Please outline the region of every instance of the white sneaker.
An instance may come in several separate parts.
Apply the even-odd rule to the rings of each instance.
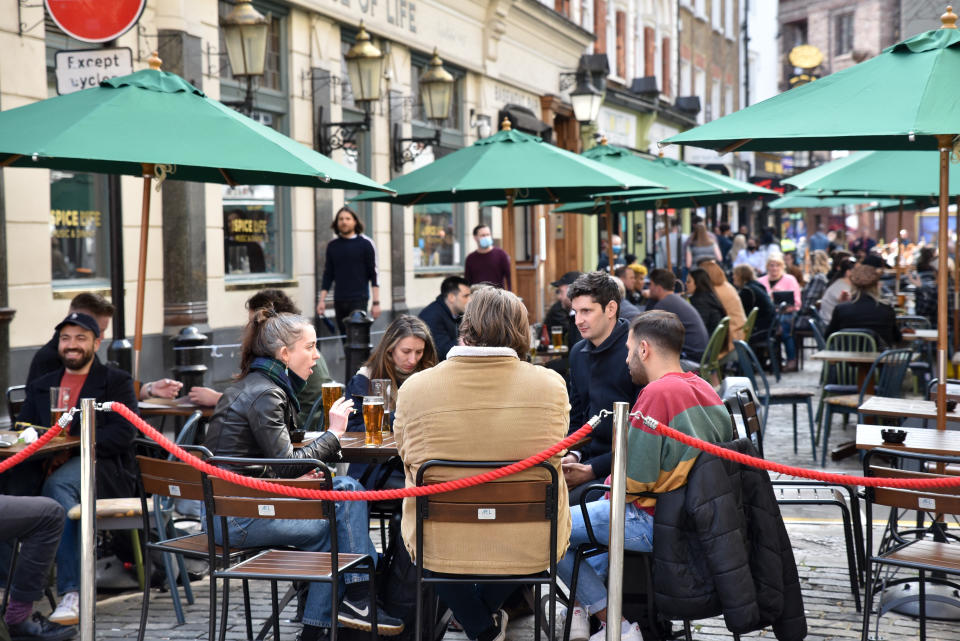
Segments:
[[[48,619],[51,622],[67,626],[79,624],[79,592],[68,592],[62,596],[58,606]]]
[[[585,610],[580,605],[575,605],[573,610],[570,629],[569,641],[587,641],[590,637],[590,625],[589,618]],[[564,616],[567,614],[564,611]]]
[[[627,632],[621,634],[621,641],[643,641],[642,633],[637,623],[633,623]]]
[[[601,622],[599,630],[595,633],[589,637],[589,641],[606,641],[606,622]]]

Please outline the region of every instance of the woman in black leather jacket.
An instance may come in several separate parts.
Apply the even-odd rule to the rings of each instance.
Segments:
[[[344,432],[354,403],[347,399],[340,399],[331,407],[329,428],[318,438],[301,448],[293,449],[288,430],[296,429],[299,410],[297,395],[319,357],[315,331],[311,323],[301,316],[287,313],[278,314],[271,308],[257,310],[246,327],[241,352],[241,371],[236,382],[223,393],[211,418],[204,445],[218,456],[265,458],[314,459],[335,462],[340,458],[340,437]],[[309,551],[327,551],[329,547],[329,521],[229,518],[228,524],[231,543],[237,547],[290,546]],[[340,553],[377,554],[369,536],[367,503],[358,501],[337,502],[337,535]],[[370,631],[368,587],[363,574],[346,574],[346,595],[339,609],[339,624]],[[331,586],[327,583],[311,583],[303,616],[304,628],[300,638],[304,641],[318,640],[330,626]],[[378,610],[378,628],[381,635],[397,634],[403,630],[403,622]],[[263,476],[297,477],[304,470],[302,466],[258,468],[253,473]],[[351,477],[334,477],[333,488],[339,490],[363,490],[362,486]],[[214,520],[215,534],[219,538],[220,521]],[[238,470],[249,475],[250,469]]]

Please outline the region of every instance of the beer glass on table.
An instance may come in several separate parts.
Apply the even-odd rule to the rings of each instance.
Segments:
[[[50,387],[50,403],[51,419],[50,426],[56,425],[62,415],[70,409],[70,389],[66,387]]]
[[[551,342],[552,348],[556,351],[561,350],[563,342],[563,326],[551,326],[550,330]]]
[[[330,409],[336,400],[343,396],[343,392],[344,388],[343,384],[335,382],[323,383],[321,391],[323,411],[323,430],[328,429],[329,423],[329,413]]]
[[[383,421],[381,426],[382,432],[389,433],[392,428],[391,414],[394,410],[393,382],[389,379],[371,379],[369,386],[369,394],[373,396],[378,396],[382,397],[384,402],[383,417]]]
[[[381,446],[383,441],[381,427],[383,421],[384,407],[384,400],[382,396],[364,396],[362,410],[365,429],[365,446]]]

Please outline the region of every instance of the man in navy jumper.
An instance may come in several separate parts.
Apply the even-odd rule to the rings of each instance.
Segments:
[[[326,309],[326,297],[332,286],[336,284],[334,303],[335,317],[340,333],[345,334],[344,319],[357,309],[366,311],[371,291],[373,298],[371,308],[371,316],[376,320],[381,313],[376,252],[372,239],[363,234],[363,224],[354,211],[345,206],[339,210],[331,228],[338,236],[327,244],[325,264],[316,312],[322,317]]]
[[[598,271],[581,275],[567,290],[567,296],[571,300],[576,326],[583,338],[571,350],[570,363],[569,395],[571,408],[570,419],[570,432],[576,431],[592,416],[604,409],[611,410],[615,401],[634,403],[641,388],[632,381],[626,362],[629,323],[619,318],[620,290],[612,276]],[[572,452],[563,457],[562,468],[572,499],[579,499],[579,492],[595,480],[603,480],[610,472],[612,444],[612,417],[606,415],[593,431],[591,441],[579,452]]]
[[[459,342],[459,323],[471,294],[471,288],[464,278],[457,276],[449,276],[442,281],[440,295],[420,312],[419,318],[426,323],[432,335],[439,360],[445,360],[448,351]]]

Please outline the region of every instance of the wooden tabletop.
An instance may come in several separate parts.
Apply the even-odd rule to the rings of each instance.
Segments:
[[[938,337],[938,333],[936,329],[916,329],[911,333],[905,332],[901,334],[904,341],[915,341],[920,340],[930,342],[936,342]]]
[[[172,399],[152,397],[138,402],[138,405],[141,416],[147,417],[152,416],[182,416],[187,417],[193,414],[194,411],[200,410],[205,418],[212,416],[214,410],[214,406],[203,406],[197,405],[192,402],[186,397],[181,397],[176,399]]]
[[[365,434],[361,432],[346,432],[340,440],[342,460],[349,463],[381,463],[399,455],[394,433],[384,433],[382,446],[365,446]],[[293,446],[298,448],[309,444],[314,439],[308,439]]]
[[[80,447],[80,439],[76,436],[57,436],[38,450],[33,456],[39,456],[48,455],[56,452],[68,450]],[[17,442],[18,433],[14,431],[0,431],[0,440],[15,443],[9,447],[0,447],[0,460],[8,458],[23,450],[27,445],[23,443]]]
[[[873,396],[866,399],[857,410],[863,414],[897,418],[917,418],[935,421],[937,417],[936,403],[934,401],[918,399],[907,399]],[[960,421],[960,414],[956,409],[952,412],[947,412],[946,416],[948,421]]]
[[[821,350],[813,353],[809,358],[828,362],[845,362],[859,364],[872,364],[879,356],[881,352],[865,352],[851,351],[829,350]]]
[[[908,433],[903,444],[884,443],[880,432],[884,426],[861,424],[857,426],[856,443],[857,448],[867,450],[881,447],[887,449],[929,454],[960,455],[960,431],[948,430],[943,431],[930,428],[911,428],[907,427],[899,428]]]

